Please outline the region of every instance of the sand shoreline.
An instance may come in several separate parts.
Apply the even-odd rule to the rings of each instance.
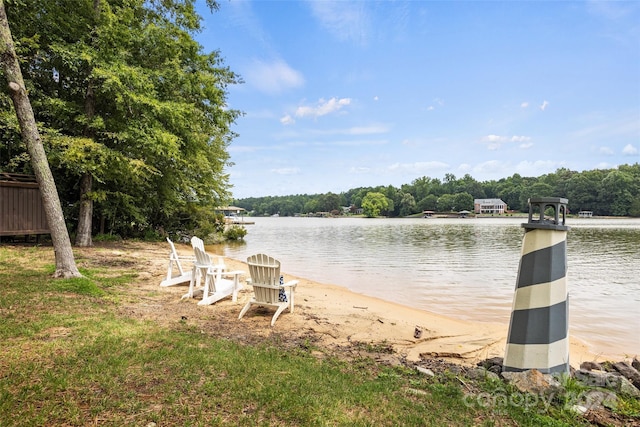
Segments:
[[[374,343],[385,343],[393,348],[394,352],[410,362],[416,362],[423,358],[439,358],[452,362],[470,365],[491,357],[504,357],[508,324],[470,322],[452,318],[353,292],[341,286],[317,282],[287,274],[283,265],[285,280],[297,279],[299,283],[296,289],[294,313],[283,312],[273,330],[304,330],[316,335],[323,346],[340,346],[355,342]],[[591,353],[588,343],[570,337],[570,364],[576,368],[585,361],[623,360],[621,356]],[[225,258],[229,269],[248,271],[244,261]],[[251,287],[245,285],[237,303],[240,308],[251,296]],[[257,321],[269,326],[270,315],[263,313]],[[419,339],[413,336],[417,326],[423,331]]]

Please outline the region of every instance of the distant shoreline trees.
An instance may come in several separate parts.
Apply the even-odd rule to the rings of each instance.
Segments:
[[[448,173],[443,180],[423,176],[398,188],[391,186],[363,187],[354,188],[340,194],[329,193],[312,195],[273,196],[238,199],[232,203],[258,216],[278,214],[284,216],[334,211],[342,213],[344,207],[350,207],[350,212],[368,206],[367,196],[378,192],[387,199],[387,207],[379,210],[379,214],[394,217],[410,216],[426,211],[452,212],[464,210],[473,211],[474,198],[501,198],[512,211],[528,211],[527,200],[532,197],[567,197],[569,212],[576,213],[582,210],[591,211],[598,216],[625,216],[640,217],[640,163],[610,169],[600,169],[578,172],[563,168],[538,177],[523,177],[518,174],[498,180],[479,182],[468,174],[459,179]]]

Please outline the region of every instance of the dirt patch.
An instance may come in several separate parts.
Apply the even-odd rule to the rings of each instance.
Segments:
[[[165,288],[159,286],[161,281],[166,277],[169,255],[168,245],[159,243],[131,242],[115,243],[100,243],[91,248],[74,248],[78,256],[78,265],[85,267],[106,267],[113,270],[109,275],[134,271],[139,275],[134,282],[124,289],[125,299],[118,305],[117,312],[122,315],[137,319],[152,321],[163,327],[173,330],[195,330],[214,338],[222,338],[249,345],[277,343],[280,347],[291,348],[308,348],[313,343],[317,342],[317,337],[308,329],[295,327],[286,319],[289,315],[287,311],[280,316],[275,328],[269,325],[275,310],[261,307],[252,308],[242,319],[238,320],[240,310],[252,295],[252,289],[246,285],[239,293],[237,303],[228,298],[208,306],[198,306],[198,298],[182,298],[188,292],[188,283],[173,286]],[[295,315],[313,321],[314,315],[305,312],[308,307],[304,299],[295,304]],[[243,263],[232,260],[224,260],[232,270],[247,270]],[[185,269],[190,269],[191,265],[184,265]],[[189,249],[181,248],[183,252]]]

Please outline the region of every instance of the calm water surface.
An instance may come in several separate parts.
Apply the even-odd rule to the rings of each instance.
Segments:
[[[439,219],[288,218],[250,218],[256,224],[247,226],[248,232],[244,243],[226,245],[216,250],[233,259],[244,260],[253,253],[264,252],[279,259],[285,272],[319,282],[339,285],[356,292],[399,303],[408,306],[467,320],[504,323],[508,328],[524,230],[521,226],[527,218]],[[640,219],[570,219],[566,222],[571,228],[567,236],[568,277],[571,334],[590,343],[595,352],[640,354],[640,318],[637,313],[640,306]]]

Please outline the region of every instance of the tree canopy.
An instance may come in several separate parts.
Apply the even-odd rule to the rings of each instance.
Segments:
[[[226,169],[230,164],[227,148],[234,136],[229,127],[241,113],[226,106],[227,86],[242,82],[239,77],[224,65],[219,52],[206,53],[193,37],[200,28],[201,17],[195,12],[195,0],[33,0],[25,2],[15,0],[6,8],[35,112],[70,226],[80,233],[110,232],[126,236],[151,231],[204,227],[210,222],[215,208],[231,200],[229,179]],[[0,133],[3,143],[0,149],[0,169],[10,172],[32,173],[6,95],[1,94]],[[216,2],[208,0],[212,12],[218,6]]]
[[[468,174],[459,179],[450,173],[443,180],[423,176],[397,188],[390,186],[366,187],[353,188],[339,195],[343,207],[350,207],[352,212],[365,207],[365,199],[372,193],[382,194],[389,204],[378,212],[393,217],[415,215],[427,210],[445,212],[473,211],[475,198],[501,198],[513,211],[527,211],[529,197],[567,197],[569,211],[590,210],[596,215],[633,216],[640,217],[640,163],[631,165],[622,165],[614,169],[577,172],[565,168],[537,177],[523,177],[518,174],[498,180],[479,182]],[[308,195],[274,196],[236,200],[234,204],[258,215],[270,215],[276,213],[283,215],[306,214],[320,211],[319,201],[325,199],[326,195]],[[281,206],[290,206],[287,210],[280,210]]]

